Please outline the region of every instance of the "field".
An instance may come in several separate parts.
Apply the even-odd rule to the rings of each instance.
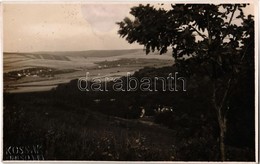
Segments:
[[[42,91],[49,90],[57,86],[57,84],[66,83],[71,80],[86,76],[86,72],[90,72],[90,77],[105,76],[121,77],[126,74],[127,71],[132,73],[145,66],[158,67],[168,66],[173,64],[172,56],[168,54],[161,56],[157,54],[147,55],[141,50],[123,50],[105,51],[96,51],[70,52],[55,52],[21,53],[4,53],[4,89],[8,92],[21,92]]]
[[[44,158],[50,160],[174,160],[175,156],[174,147],[175,139],[171,136],[174,136],[175,132],[166,128],[156,125],[148,125],[138,120],[128,120],[116,117],[105,115],[78,107],[78,105],[70,106],[58,104],[60,102],[49,102],[52,100],[38,97],[40,95],[30,95],[35,98],[28,104],[29,101],[25,99],[19,101],[18,105],[11,107],[7,104],[8,111],[5,112],[5,136],[6,149],[10,145],[34,145],[41,144],[44,148]],[[27,105],[23,106],[19,103],[26,103]],[[26,95],[28,99],[31,96]],[[21,98],[18,94],[17,98]],[[22,125],[19,121],[23,121]],[[10,158],[6,155],[6,159]]]
[[[164,77],[177,71],[170,54],[163,56],[155,55],[147,56],[142,54],[142,50],[129,50],[125,51],[98,51],[74,52],[75,57],[69,52],[22,54],[4,54],[4,85],[5,89],[4,96],[4,160],[32,159],[57,160],[90,160],[123,161],[220,161],[219,146],[219,131],[215,113],[212,110],[210,92],[210,80],[200,75],[187,77],[187,92],[165,92],[161,91],[143,92],[138,89],[134,92],[116,92],[111,90],[107,92],[82,92],[77,87],[77,79],[86,76],[86,72],[90,72],[90,77],[120,77],[125,85],[126,81],[125,74],[129,72],[138,79],[145,77]],[[255,150],[254,145],[254,77],[250,74],[241,75],[237,89],[232,94],[230,102],[231,109],[228,114],[228,127],[226,139],[226,153],[228,161],[254,161]],[[24,154],[22,150],[33,146],[40,147],[40,152],[29,151]],[[155,110],[162,107],[172,109],[161,112]],[[107,86],[111,89],[114,83],[110,81]],[[140,115],[145,108],[145,116]]]

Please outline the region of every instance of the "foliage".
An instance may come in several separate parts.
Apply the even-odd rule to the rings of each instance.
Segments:
[[[245,16],[243,10],[248,5],[244,4],[222,4],[218,5],[210,4],[180,4],[172,5],[172,10],[166,10],[163,8],[156,9],[155,7],[149,5],[140,5],[131,9],[130,14],[134,16],[134,20],[127,18],[120,22],[118,22],[119,28],[118,34],[126,39],[130,43],[136,42],[144,46],[147,54],[151,51],[159,50],[161,54],[166,53],[169,47],[172,49],[172,54],[178,64],[183,64],[184,58],[182,57],[190,58],[188,57],[196,58],[199,65],[203,66],[212,78],[218,78],[225,73],[235,73],[239,71],[240,62],[247,58],[253,59],[253,54],[247,52],[253,51],[254,41],[254,23],[252,15]]]
[[[252,15],[245,16],[243,10],[248,4],[177,4],[171,5],[171,10],[165,10],[163,7],[158,9],[149,5],[141,5],[131,8],[130,14],[135,18],[133,21],[126,17],[122,22],[118,22],[119,28],[118,34],[126,39],[130,43],[136,42],[144,46],[147,54],[151,51],[159,50],[160,54],[166,53],[169,46],[172,50],[172,55],[174,58],[177,66],[189,76],[198,72],[198,68],[192,70],[191,61],[196,63],[199,67],[204,70],[203,76],[207,76],[211,79],[212,89],[212,107],[216,113],[220,131],[219,137],[221,157],[221,161],[225,160],[225,136],[227,128],[227,115],[230,108],[229,103],[230,98],[240,76],[253,71],[254,65],[254,21]]]

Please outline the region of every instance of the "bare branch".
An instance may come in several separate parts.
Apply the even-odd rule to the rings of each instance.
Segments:
[[[250,42],[246,48],[240,60],[240,62],[242,62],[245,56],[249,46],[254,42],[252,41],[250,41]]]
[[[213,83],[213,89],[212,102],[215,109],[216,115],[218,120],[218,124],[220,129],[223,127],[221,127],[222,121],[222,117],[220,108],[217,104],[216,99],[216,89],[217,91],[216,86],[215,80]]]
[[[220,109],[222,109],[225,102],[228,94],[230,90],[231,86],[232,76],[228,81],[226,90],[224,94],[220,105]]]
[[[207,24],[208,38],[208,44],[210,47],[211,43],[211,38],[212,40],[211,35],[211,31],[209,21],[209,13],[207,13]]]
[[[194,27],[191,26],[192,29],[196,31],[198,35],[199,35],[203,38],[205,39],[208,38]]]
[[[230,19],[228,23],[228,25],[229,27],[233,19],[235,11],[236,11],[238,5],[236,3],[234,9],[232,12]],[[223,35],[222,40],[222,42],[227,35],[227,33]]]
[[[233,9],[232,14],[229,21],[228,25],[230,25],[234,16],[234,14],[237,8],[237,4],[235,4],[234,11]]]

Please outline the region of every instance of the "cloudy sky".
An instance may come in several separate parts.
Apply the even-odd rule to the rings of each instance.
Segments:
[[[99,49],[127,49],[142,48],[142,46],[135,44],[129,44],[117,34],[118,27],[114,22],[121,21],[124,17],[129,16],[130,7],[137,5],[132,3],[126,4],[113,4],[108,4],[3,4],[3,47],[5,52],[23,52],[46,51],[77,51]],[[253,7],[251,5],[246,12],[252,12]]]
[[[97,49],[123,49],[140,48],[140,45],[131,45],[117,35],[118,26],[114,22],[120,21],[128,14],[132,5],[112,4],[104,4],[106,5],[98,4],[5,4],[3,13],[4,39],[4,52],[13,51],[18,51],[22,52],[27,51],[67,51]]]

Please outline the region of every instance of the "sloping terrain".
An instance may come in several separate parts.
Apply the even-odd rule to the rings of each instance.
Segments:
[[[42,145],[45,159],[52,160],[97,160],[170,161],[220,161],[218,138],[219,132],[215,114],[212,110],[210,92],[210,85],[209,80],[198,75],[188,78],[187,92],[142,92],[138,91],[132,92],[82,92],[77,89],[77,79],[65,84],[60,84],[57,88],[50,91],[30,93],[4,93],[4,151],[11,145]],[[225,140],[227,161],[253,161],[255,152],[254,147],[254,98],[253,77],[249,74],[245,74],[245,76],[241,76],[239,80],[238,89],[233,92],[230,101],[230,105],[231,109],[228,113],[228,120],[226,142]],[[176,71],[176,67],[165,67],[161,68],[148,68],[142,69],[133,75],[138,78],[143,77],[152,77],[156,75],[164,77],[170,72]],[[153,111],[156,104],[173,107],[174,111],[155,114]],[[140,107],[145,107],[148,118],[139,118],[140,114]],[[3,158],[8,160],[8,155]]]
[[[168,66],[174,64],[170,53],[166,54],[162,56],[155,53],[150,55],[145,55],[143,50],[97,50],[95,51],[63,52],[48,52],[26,53],[4,53],[4,88],[6,92],[22,92],[45,91],[54,88],[59,84],[69,82],[70,80],[86,76],[86,72],[89,72],[91,77],[104,76],[109,76],[118,77],[125,76],[127,71],[132,73],[146,66],[159,67]]]
[[[44,147],[44,158],[50,160],[139,160],[175,160],[176,156],[175,148],[176,140],[174,136],[175,132],[167,128],[157,125],[148,125],[137,120],[128,120],[91,111],[85,108],[81,108],[76,104],[67,105],[66,103],[60,104],[57,101],[46,98],[46,93],[38,94],[26,94],[6,95],[5,99],[7,103],[5,103],[4,120],[5,129],[4,134],[4,151],[11,145],[40,145]],[[3,158],[8,161],[8,155]]]

